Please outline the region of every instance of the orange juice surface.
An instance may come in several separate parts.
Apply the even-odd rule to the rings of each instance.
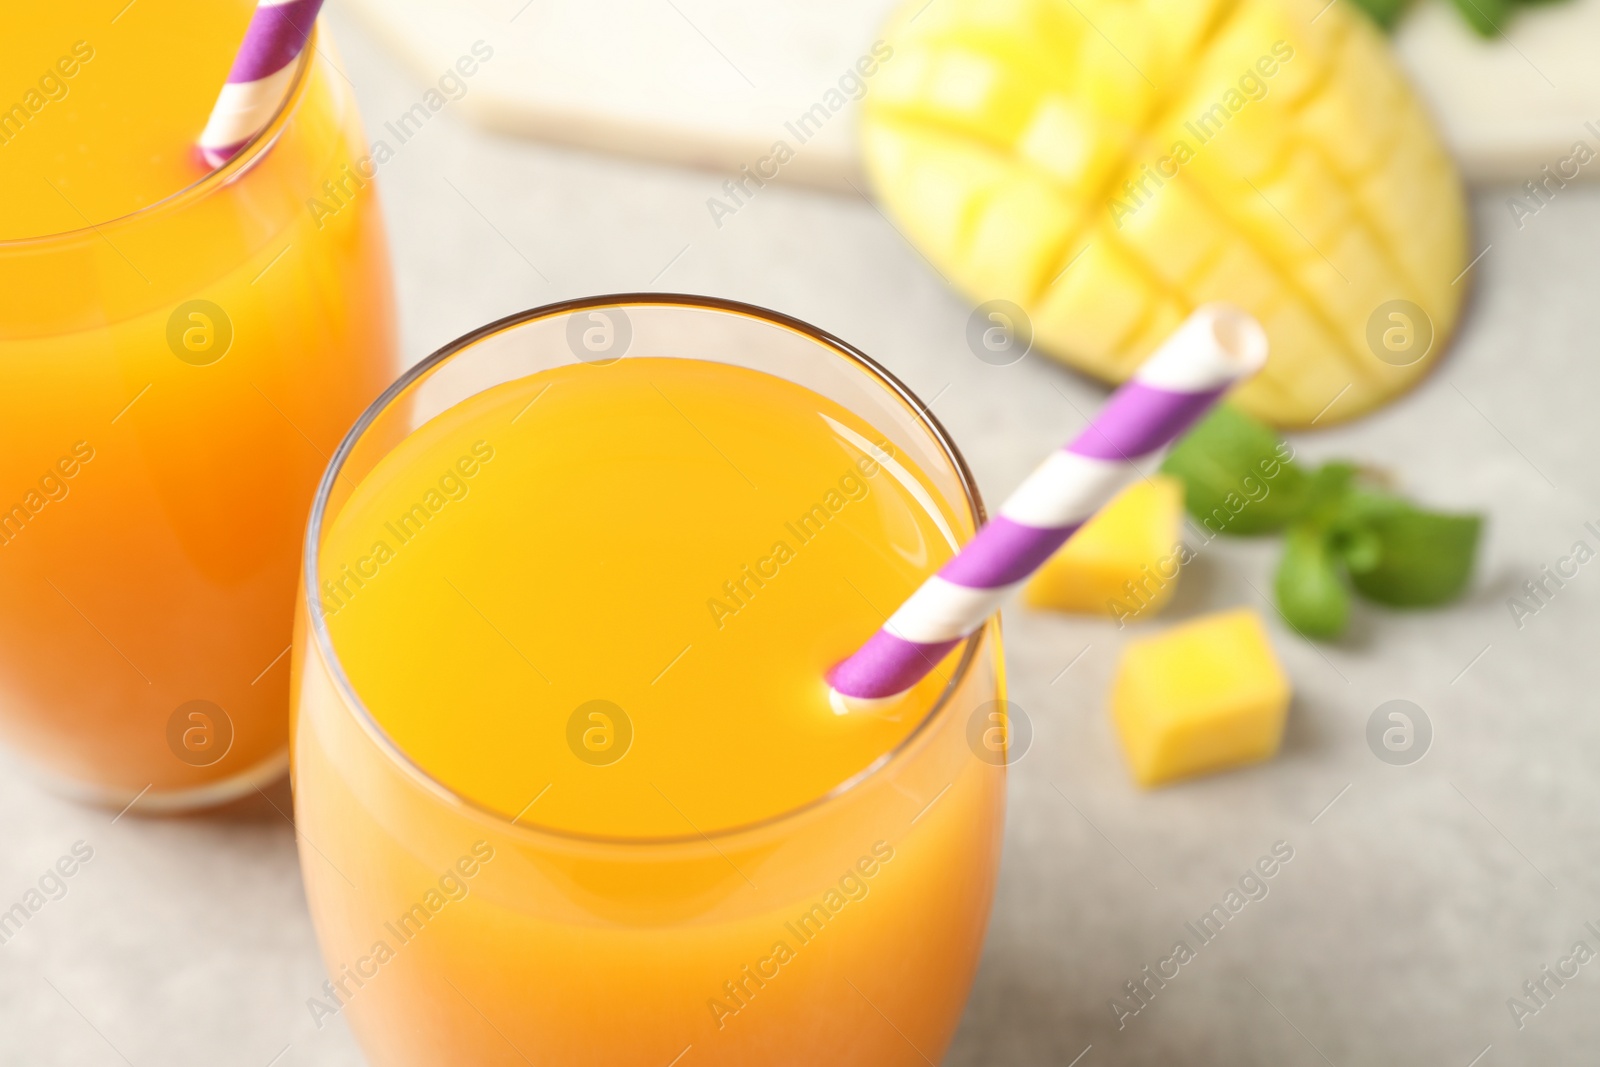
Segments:
[[[610,366],[574,365],[512,381],[471,398],[417,430],[372,470],[337,516],[323,543],[320,589],[334,647],[359,697],[408,757],[458,794],[525,824],[608,837],[683,836],[746,825],[802,806],[860,773],[912,731],[949,675],[948,663],[888,714],[833,714],[823,672],[871,633],[953,549],[953,536],[922,481],[868,425],[817,393],[757,371],[697,360],[630,358]]]
[[[80,0],[70,3],[17,5],[6,13],[0,49],[0,241],[57,233],[117,218],[176,193],[205,174],[192,152],[251,18],[253,0],[163,0],[129,5],[127,0]]]

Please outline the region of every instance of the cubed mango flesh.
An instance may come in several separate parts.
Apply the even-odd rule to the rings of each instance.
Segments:
[[[1160,611],[1174,593],[1182,559],[1183,485],[1178,479],[1163,474],[1132,484],[1103,509],[1037,571],[1024,590],[1024,601],[1031,606],[1073,612],[1110,615],[1120,621],[1147,618]]]
[[[1135,780],[1147,787],[1269,759],[1279,748],[1291,694],[1289,682],[1275,655],[1260,617],[1248,608],[1208,615],[1153,637],[1129,643],[1120,662],[1111,695],[1111,711]]]
[[[1036,342],[1047,354],[1108,381],[1124,381],[1194,306],[1225,299],[1257,316],[1270,336],[1271,360],[1233,396],[1248,412],[1281,426],[1327,425],[1368,412],[1410,386],[1440,360],[1468,286],[1458,283],[1469,258],[1466,198],[1453,162],[1383,36],[1354,5],[1315,0],[938,0],[907,0],[886,34],[893,49],[862,103],[864,161],[888,213],[937,269],[976,302],[1004,297],[1028,312]],[[1371,348],[1367,326],[1397,299],[1433,324],[1433,345],[1402,367]]]

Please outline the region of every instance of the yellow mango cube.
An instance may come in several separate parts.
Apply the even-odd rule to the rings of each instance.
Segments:
[[[1185,552],[1180,542],[1183,517],[1183,486],[1179,480],[1167,475],[1157,475],[1130,485],[1088,523],[1036,572],[1025,588],[1024,599],[1030,606],[1110,616],[1121,622],[1152,616],[1171,599]]]
[[[1111,692],[1111,712],[1135,780],[1147,787],[1269,759],[1279,747],[1292,691],[1258,615],[1248,608],[1205,616],[1157,636],[1131,643],[1123,654]]]

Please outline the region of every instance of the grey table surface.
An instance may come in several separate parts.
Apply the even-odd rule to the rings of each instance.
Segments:
[[[1012,695],[1033,720],[1036,739],[1012,776],[1002,873],[980,974],[947,1064],[1019,1067],[1113,1064],[1551,1065],[1600,1060],[1600,965],[1584,967],[1518,1027],[1506,1003],[1581,940],[1600,949],[1600,902],[1599,563],[1585,568],[1519,629],[1506,598],[1600,524],[1598,446],[1600,188],[1572,186],[1519,230],[1496,189],[1475,194],[1475,298],[1453,354],[1413,395],[1358,424],[1297,438],[1303,455],[1357,457],[1392,466],[1412,493],[1437,505],[1486,510],[1491,519],[1476,592],[1452,610],[1418,615],[1361,609],[1348,640],[1314,648],[1286,630],[1263,599],[1274,554],[1268,543],[1216,542],[1185,573],[1165,621],[1241,604],[1262,609],[1297,690],[1280,757],[1255,768],[1147,794],[1130,785],[1105,710],[1106,687],[1127,634],[1099,621],[1007,610]],[[867,202],[771,186],[719,227],[704,206],[725,176],[646,165],[499,138],[468,127],[446,109],[384,166],[379,178],[394,249],[406,359],[413,361],[476,325],[525,307],[596,292],[661,289],[729,296],[795,314],[862,346],[930,400],[963,447],[990,501],[1002,498],[1105,392],[1036,355],[1003,369],[975,360],[963,340],[969,308]],[[0,949],[0,1064],[346,1065],[363,1059],[340,1020],[317,1029],[305,1004],[324,980],[300,884],[286,787],[209,817],[121,819],[50,797],[10,771],[0,775],[0,904],[10,904],[78,840],[94,850],[66,892]],[[1119,1030],[1109,1003],[1279,840],[1295,850],[1269,889]],[[370,130],[410,107],[425,89],[337,9],[331,23]],[[1435,731],[1427,757],[1405,768],[1379,762],[1364,740],[1368,715],[1392,697],[1423,707]]]

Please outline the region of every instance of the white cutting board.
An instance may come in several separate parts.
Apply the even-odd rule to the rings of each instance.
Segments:
[[[448,109],[488,128],[615,153],[733,172],[764,157],[778,138],[795,143],[784,125],[812,106],[866,52],[899,0],[345,0],[420,76],[432,83],[479,39],[495,50]],[[1521,10],[1504,38],[1486,42],[1471,32],[1445,0],[1421,0],[1395,37],[1400,59],[1427,98],[1470,182],[1523,181],[1537,177],[1541,165],[1566,158],[1579,138],[1600,149],[1600,135],[1585,129],[1586,120],[1600,128],[1600,0],[1574,0]],[[846,108],[804,144],[782,174],[807,184],[844,190],[863,183],[855,147],[853,110]],[[382,117],[368,116],[377,137]],[[1600,176],[1600,166],[1587,166],[1581,173]]]

